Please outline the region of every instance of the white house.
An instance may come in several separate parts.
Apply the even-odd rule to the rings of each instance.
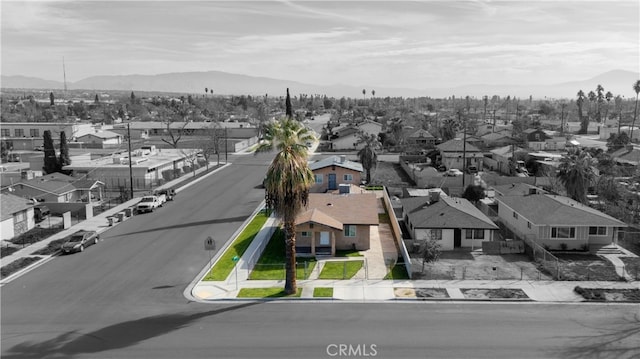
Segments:
[[[35,227],[35,223],[33,205],[29,200],[10,194],[1,193],[0,196],[0,216],[1,240],[8,240],[29,230]]]

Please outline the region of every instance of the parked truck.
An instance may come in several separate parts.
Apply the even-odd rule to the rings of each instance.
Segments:
[[[136,211],[139,213],[152,212],[156,209],[161,206],[160,199],[156,196],[144,196],[141,200],[136,206]]]

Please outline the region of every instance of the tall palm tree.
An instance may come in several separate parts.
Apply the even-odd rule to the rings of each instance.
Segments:
[[[618,95],[614,98],[615,108],[618,113],[618,136],[620,135],[621,129],[622,115],[621,117],[622,107],[622,97],[619,95]]]
[[[614,96],[610,91],[607,91],[606,95],[605,93],[605,99],[607,103],[607,105],[605,109],[605,113],[604,120],[606,122],[608,118],[608,114],[610,105],[610,101],[614,98]]]
[[[604,93],[604,89],[602,85],[598,84],[596,90],[596,118],[597,122],[601,122],[601,107],[604,102],[605,98]]]
[[[368,186],[371,181],[371,169],[376,165],[377,161],[377,155],[376,151],[381,145],[376,135],[363,132],[359,132],[358,135],[360,143],[364,143],[364,147],[358,151],[358,156],[360,161],[362,165],[366,172],[366,182]]]
[[[640,93],[640,80],[638,80],[634,83],[633,88],[636,94],[636,99],[634,112],[634,116],[631,128],[630,136],[630,143],[631,141],[633,136],[633,132],[636,119],[637,119],[638,101],[638,97]]]
[[[581,125],[581,132],[582,132],[586,133],[588,125],[588,120],[587,122],[587,126],[584,126],[583,114],[582,109],[585,100],[585,96],[584,91],[580,90],[577,94],[578,99],[577,97],[576,103],[578,107],[578,112],[579,118]]]
[[[595,92],[594,91],[590,91],[587,95],[587,97],[589,101],[589,108],[588,115],[589,113],[589,118],[591,118],[592,109],[594,104],[596,101],[597,97]]]
[[[577,150],[562,158],[557,176],[564,186],[569,197],[579,202],[583,203],[587,203],[587,190],[595,177],[595,162],[588,152]]]
[[[265,196],[267,208],[272,209],[283,222],[285,237],[286,258],[285,269],[286,273],[285,290],[286,294],[293,294],[297,292],[296,270],[296,254],[295,245],[296,241],[295,224],[296,217],[307,203],[310,188],[313,184],[314,178],[312,171],[308,168],[308,149],[306,145],[307,141],[316,141],[314,134],[289,115],[280,120],[269,124],[265,130],[264,141],[256,148],[256,153],[270,151],[276,149],[278,152],[268,168],[264,184],[265,188]]]

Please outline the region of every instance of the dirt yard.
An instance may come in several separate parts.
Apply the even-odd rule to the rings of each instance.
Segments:
[[[425,264],[423,273],[421,258],[412,258],[413,279],[453,280],[457,279],[480,280],[505,280],[509,279],[518,280],[552,280],[549,276],[539,271],[535,263],[531,261],[527,255],[521,254],[487,255],[480,250],[458,249],[459,250],[442,252],[440,259],[435,264]]]
[[[410,178],[401,167],[399,163],[386,161],[379,161],[376,168],[372,174],[372,177],[371,181],[373,185],[383,185],[387,187],[391,195],[401,196],[402,192],[402,188],[415,186],[414,182]]]

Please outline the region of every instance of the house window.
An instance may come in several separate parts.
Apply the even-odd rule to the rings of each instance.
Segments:
[[[21,211],[14,214],[14,223],[19,223],[25,221],[26,218],[25,211]]]
[[[484,230],[482,229],[466,229],[465,232],[465,238],[468,239],[484,239]]]
[[[575,227],[552,227],[551,230],[551,238],[554,239],[574,239],[575,237]]]
[[[306,231],[302,231],[301,234],[302,237],[310,237],[310,232]]]
[[[317,174],[313,175],[315,176],[315,183],[318,184],[322,184],[323,182],[323,175],[321,174]]]
[[[520,217],[518,215],[514,210],[513,214],[513,218],[517,219]]]
[[[527,226],[530,230],[532,226],[531,223],[531,222],[527,222]]]
[[[432,240],[442,240],[442,230],[440,229],[431,229],[430,232],[430,236]]]
[[[0,130],[1,132],[1,136],[4,137],[10,137],[10,130],[8,129],[2,129]]]
[[[347,237],[355,237],[356,235],[356,226],[354,225],[345,225],[344,228],[344,236]]]
[[[353,178],[352,174],[344,174],[343,179],[346,182],[350,182],[354,179]]]
[[[603,236],[607,235],[607,228],[605,227],[600,226],[596,227],[597,226],[593,226],[589,227],[589,235]]]
[[[22,129],[15,129],[14,132],[14,136],[17,137],[24,137],[24,130]]]
[[[30,137],[39,137],[39,129],[30,129]]]
[[[64,194],[64,202],[71,202],[73,196],[71,192]]]

